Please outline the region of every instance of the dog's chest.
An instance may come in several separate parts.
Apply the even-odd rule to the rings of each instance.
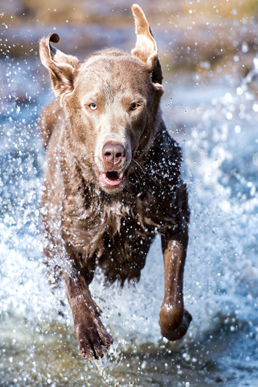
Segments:
[[[102,269],[108,282],[113,282],[117,280],[123,284],[125,280],[138,280],[140,276],[140,271],[144,266],[147,253],[155,235],[155,228],[152,226],[145,226],[141,224],[137,211],[135,216],[131,213],[120,217],[120,222],[118,228],[115,230],[107,230],[103,233],[99,246],[102,245],[102,248],[97,251],[97,260],[98,264]]]

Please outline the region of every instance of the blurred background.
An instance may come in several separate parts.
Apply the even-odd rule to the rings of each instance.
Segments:
[[[180,1],[172,0],[168,1],[162,0],[157,3],[147,0],[138,1],[148,16],[149,21],[159,41],[160,54],[165,66],[172,70],[183,69],[202,72],[240,71],[243,75],[252,65],[251,55],[257,51],[258,42],[257,29],[258,6],[256,0],[227,0],[223,1],[217,0],[184,0]],[[86,0],[75,0],[71,2],[67,0],[18,0],[1,1],[1,55],[7,55],[11,58],[25,56],[29,57],[37,55],[38,41],[42,35],[55,30],[59,32],[62,36],[60,47],[64,47],[70,52],[75,53],[83,59],[91,51],[117,43],[125,49],[131,49],[134,39],[134,34],[132,28],[131,2],[120,0],[113,1],[103,0],[93,2]]]
[[[184,288],[186,306],[193,316],[193,321],[186,337],[178,343],[171,343],[160,336],[158,316],[163,294],[163,265],[159,236],[155,241],[137,287],[127,287],[122,291],[115,286],[105,287],[101,273],[97,273],[91,289],[94,298],[103,311],[103,320],[115,341],[108,355],[98,362],[87,362],[79,357],[70,311],[63,286],[53,295],[49,289],[45,269],[42,263],[42,243],[39,230],[40,197],[45,157],[38,129],[38,118],[42,108],[54,98],[47,70],[41,65],[38,55],[38,41],[51,32],[57,32],[61,38],[58,48],[83,60],[94,51],[113,46],[130,52],[136,41],[130,1],[36,0],[0,0],[0,386],[77,386],[183,386],[187,387],[222,386],[229,387],[258,386],[258,328],[257,324],[258,268],[257,260],[258,206],[258,133],[257,129],[258,107],[258,0],[182,0],[138,1],[145,12],[158,45],[160,58],[164,74],[164,96],[162,100],[162,110],[169,133],[182,145],[184,157],[182,173],[188,185],[191,213],[190,236]]]

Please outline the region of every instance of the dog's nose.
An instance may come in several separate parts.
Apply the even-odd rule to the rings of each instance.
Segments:
[[[106,143],[103,148],[102,151],[102,156],[105,163],[115,165],[120,163],[121,161],[125,156],[125,149],[121,144],[117,143]]]

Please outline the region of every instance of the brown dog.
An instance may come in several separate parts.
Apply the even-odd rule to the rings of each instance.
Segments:
[[[144,14],[139,5],[132,5],[136,26],[137,41],[131,55],[115,49],[109,49],[98,52],[81,63],[76,57],[66,55],[52,46],[50,42],[56,43],[60,40],[57,34],[50,35],[40,41],[40,55],[42,63],[49,71],[54,91],[59,100],[48,106],[43,112],[40,123],[44,144],[47,150],[47,162],[42,203],[42,223],[46,241],[44,248],[52,283],[56,282],[63,271],[67,288],[67,295],[73,314],[75,331],[80,349],[80,354],[89,359],[102,357],[112,342],[112,338],[105,329],[100,320],[101,311],[92,299],[88,287],[93,278],[96,266],[101,267],[108,282],[120,281],[121,285],[126,281],[138,281],[150,246],[157,232],[161,234],[165,274],[165,293],[160,313],[161,334],[170,340],[180,339],[186,333],[192,317],[184,308],[183,297],[183,272],[187,248],[189,212],[186,187],[182,182],[180,175],[181,152],[178,144],[169,136],[162,119],[159,105],[162,94],[162,73],[155,42]]]

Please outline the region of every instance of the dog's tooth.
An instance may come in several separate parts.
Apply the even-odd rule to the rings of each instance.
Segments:
[[[120,180],[123,176],[123,172],[122,171],[119,175]]]

